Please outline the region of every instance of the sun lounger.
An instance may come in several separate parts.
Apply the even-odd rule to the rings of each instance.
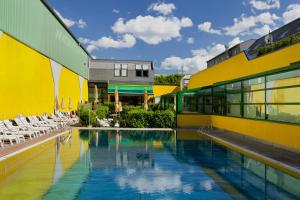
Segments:
[[[40,132],[38,133],[41,134],[46,134],[48,130],[44,129],[46,128],[40,127],[35,127],[28,123],[26,119],[22,117],[18,118],[15,118],[14,120],[19,127],[27,128],[27,130],[36,131]]]
[[[12,134],[17,135],[22,135],[24,137],[29,137],[31,139],[37,136],[38,134],[38,132],[36,131],[31,131],[22,129],[22,131],[18,126],[14,126],[9,120],[5,120],[2,122],[0,122],[0,126],[1,124],[3,125],[4,123],[4,127],[2,126],[5,131],[5,127],[6,129],[6,130]]]
[[[34,124],[38,126],[45,127],[49,127],[53,130],[57,130],[59,128],[58,125],[59,124],[50,123],[47,121],[40,121],[37,116],[31,116],[29,117],[28,117],[30,121],[30,123]]]
[[[66,126],[66,123],[61,120],[57,120],[53,119],[52,115],[50,118],[46,115],[42,115],[41,117],[40,115],[41,120],[48,122],[50,124],[54,124],[58,125],[59,128],[62,128]]]
[[[54,126],[53,128],[52,126],[43,124],[38,121],[37,121],[32,117],[34,116],[30,116],[29,118],[28,116],[29,121],[27,121],[31,126],[36,127],[41,127],[47,130],[47,132],[50,132],[54,130]]]

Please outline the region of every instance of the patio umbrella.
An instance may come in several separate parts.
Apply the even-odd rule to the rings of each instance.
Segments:
[[[55,112],[59,111],[60,107],[58,98],[56,95],[55,100]]]
[[[147,91],[148,90],[144,89],[144,110],[146,110],[147,112],[148,108],[148,96]]]
[[[65,108],[64,98],[62,98],[61,105],[61,109],[64,110]]]
[[[122,103],[123,102],[119,101],[119,106],[118,104],[119,108],[118,106],[119,112],[122,112],[123,108],[122,110]]]
[[[115,94],[114,92],[115,100],[115,112],[119,112],[119,95],[118,90],[119,89],[115,88]]]
[[[96,84],[95,83],[94,92],[94,99],[95,97],[94,103],[97,104],[99,102],[98,97],[98,88]]]
[[[69,105],[68,106],[69,110],[72,110],[73,107],[72,102],[70,96],[69,98]]]

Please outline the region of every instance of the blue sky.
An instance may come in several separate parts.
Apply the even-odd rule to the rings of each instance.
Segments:
[[[251,38],[259,38],[270,30],[275,29],[292,20],[300,17],[300,0],[171,0],[165,1],[143,0],[54,0],[48,0],[49,4],[53,7],[69,28],[79,39],[94,58],[127,59],[141,59],[154,61],[156,73],[177,73],[183,69],[185,73],[192,73],[206,68],[206,60],[224,51],[224,45],[233,45]]]

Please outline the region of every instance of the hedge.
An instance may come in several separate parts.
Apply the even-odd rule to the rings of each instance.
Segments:
[[[153,111],[147,111],[140,109],[136,109],[128,112],[128,115],[126,119],[125,119],[127,127],[136,128],[173,128],[175,125],[175,116],[174,112],[170,110],[160,111],[161,110]]]

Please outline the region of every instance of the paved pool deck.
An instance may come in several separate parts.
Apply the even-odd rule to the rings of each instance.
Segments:
[[[197,128],[199,129],[192,129],[196,131],[200,134],[203,134],[217,142],[227,146],[228,147],[241,153],[248,155],[250,155],[256,159],[265,163],[273,167],[278,168],[288,173],[300,178],[300,152],[291,150],[272,144],[264,142],[254,138],[237,133],[215,128]]]

